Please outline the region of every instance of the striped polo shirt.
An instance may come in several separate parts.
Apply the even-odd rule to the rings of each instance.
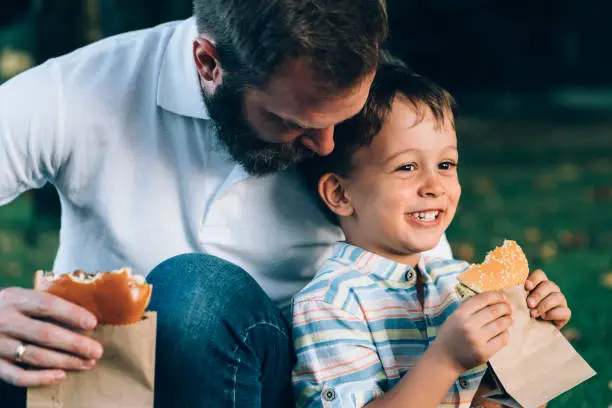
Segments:
[[[292,308],[294,345],[298,359],[293,372],[293,383],[298,407],[361,407],[391,389],[415,364],[434,340],[441,325],[461,303],[455,291],[456,277],[468,267],[468,262],[421,257],[417,270],[346,243],[338,243],[313,280],[293,298]],[[485,371],[485,364],[464,373],[455,381],[439,407],[469,407]],[[419,303],[416,287],[417,282],[424,284],[424,308]]]

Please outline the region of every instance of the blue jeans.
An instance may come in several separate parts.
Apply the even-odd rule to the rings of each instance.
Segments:
[[[291,388],[291,370],[294,359],[288,324],[279,310],[249,274],[234,265],[215,257],[202,254],[186,254],[166,260],[155,268],[147,278],[154,286],[150,309],[157,311],[158,319],[156,366],[155,408],[178,407],[293,407]],[[0,384],[0,407],[24,407],[25,391]]]

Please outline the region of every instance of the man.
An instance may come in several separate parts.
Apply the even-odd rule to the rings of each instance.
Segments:
[[[386,14],[381,0],[194,0],[195,18],[107,39],[26,72],[0,88],[0,206],[27,190],[52,182],[60,194],[62,213],[60,244],[54,267],[57,271],[115,269],[125,265],[145,275],[154,287],[151,308],[159,313],[155,406],[289,406],[291,347],[287,324],[279,310],[309,279],[332,242],[342,239],[342,233],[327,222],[289,168],[304,158],[333,151],[333,126],[356,114],[365,103],[387,31]],[[69,330],[96,326],[90,313],[51,296],[11,287],[0,292],[0,379],[23,388],[61,382],[67,370],[91,369],[103,351],[100,345]],[[18,396],[14,387],[4,384],[3,401]],[[448,245],[444,240],[441,249],[448,255]]]

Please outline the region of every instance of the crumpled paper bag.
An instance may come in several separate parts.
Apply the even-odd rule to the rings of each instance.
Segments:
[[[135,324],[118,326],[100,325],[91,333],[91,337],[101,342],[104,348],[104,355],[92,370],[80,372],[68,372],[65,381],[55,385],[27,389],[27,408],[153,408],[155,363],[156,329],[156,312],[146,312],[141,321]]]
[[[539,407],[597,374],[577,352],[552,323],[531,318],[526,302],[527,292],[522,285],[502,290],[512,308],[514,322],[509,331],[510,336],[508,344],[490,359],[489,364],[497,388],[483,395],[483,397],[510,407],[534,408]]]

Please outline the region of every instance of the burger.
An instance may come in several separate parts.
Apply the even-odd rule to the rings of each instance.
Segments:
[[[496,248],[488,253],[483,263],[471,265],[469,268],[457,277],[459,282],[456,287],[457,291],[462,298],[468,297],[483,292],[501,290],[506,288],[523,284],[527,278],[529,273],[529,268],[527,259],[521,247],[514,241],[506,240],[503,245]]]
[[[43,291],[65,299],[86,309],[96,316],[99,324],[118,325],[132,324],[141,320],[151,299],[152,285],[146,283],[145,278],[139,275],[133,275],[130,268],[123,268],[119,270],[88,273],[82,270],[77,270],[71,273],[61,274],[40,270],[36,272],[34,286],[36,290]]]

